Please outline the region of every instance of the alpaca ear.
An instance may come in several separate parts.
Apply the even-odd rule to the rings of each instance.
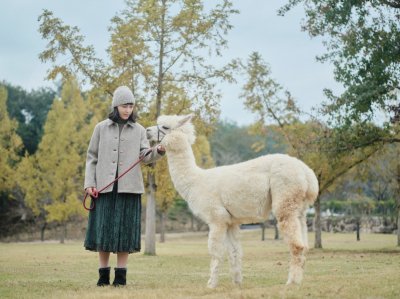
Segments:
[[[180,120],[179,119],[178,126],[181,126],[188,122],[192,119],[194,115],[193,114],[189,114],[187,115]]]

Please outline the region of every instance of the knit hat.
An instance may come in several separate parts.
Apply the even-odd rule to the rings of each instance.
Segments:
[[[120,86],[115,90],[113,94],[112,105],[113,108],[118,106],[121,105],[130,103],[133,104],[135,103],[133,94],[131,90],[126,86]]]

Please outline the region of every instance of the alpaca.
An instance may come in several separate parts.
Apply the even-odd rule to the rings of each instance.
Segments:
[[[194,128],[191,122],[192,115],[183,116],[169,115],[163,115],[158,118],[156,126],[147,128],[147,135],[150,141],[160,142],[166,149],[170,175],[176,189],[187,202],[191,210],[209,225],[208,248],[211,259],[208,287],[213,288],[217,286],[218,280],[218,268],[223,259],[225,249],[227,248],[233,283],[240,285],[242,281],[241,263],[242,257],[242,252],[238,237],[240,224],[265,222],[271,210],[277,218],[278,226],[289,246],[291,257],[287,284],[301,283],[305,261],[305,254],[308,248],[306,217],[306,208],[315,201],[318,194],[318,182],[314,173],[308,166],[298,159],[282,154],[274,154],[262,156],[258,158],[237,164],[206,169],[201,169],[196,165],[191,145],[195,140]]]

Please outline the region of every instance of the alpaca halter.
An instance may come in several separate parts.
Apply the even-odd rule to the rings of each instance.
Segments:
[[[157,141],[159,144],[162,140],[167,134],[167,133],[160,128],[160,125],[157,124]],[[184,125],[185,123],[184,121],[183,123],[181,123],[177,126],[173,129],[176,129]],[[160,138],[160,132],[164,134],[163,138],[161,139]]]
[[[160,138],[160,132],[164,134],[164,135],[163,139],[165,137],[166,133],[165,131],[161,130],[160,126],[157,124],[157,142],[161,142],[163,140],[161,139]]]

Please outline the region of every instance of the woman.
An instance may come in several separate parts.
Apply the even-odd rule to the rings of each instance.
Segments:
[[[141,229],[141,195],[144,191],[143,179],[140,166],[136,166],[112,186],[101,192],[95,202],[95,208],[89,212],[88,224],[84,246],[88,250],[99,252],[99,278],[97,286],[110,285],[110,271],[109,262],[110,252],[117,253],[117,266],[115,270],[114,286],[126,285],[126,278],[128,254],[140,251]],[[148,151],[150,147],[147,139],[145,130],[136,120],[134,109],[134,98],[130,89],[125,86],[120,86],[113,93],[112,105],[113,109],[108,118],[97,124],[91,138],[87,153],[84,189],[90,196],[94,196],[100,188],[104,187]],[[144,163],[151,163],[165,154],[165,148],[159,146],[143,159]]]

